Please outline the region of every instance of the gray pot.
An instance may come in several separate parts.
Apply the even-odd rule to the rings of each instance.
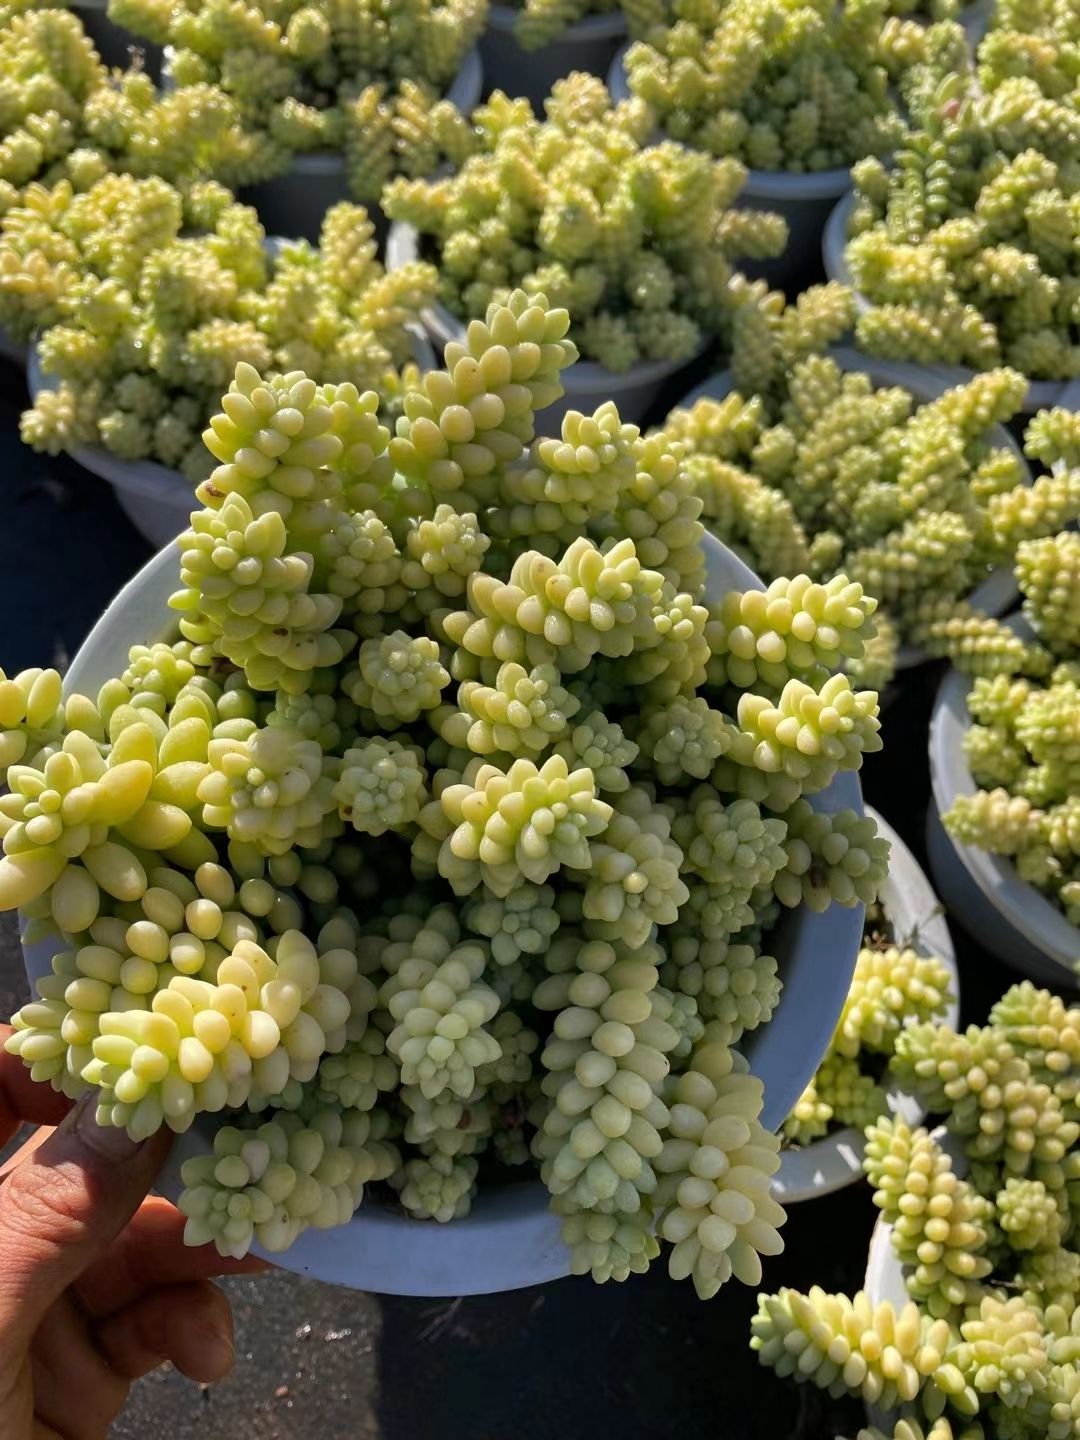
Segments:
[[[748,169],[746,181],[733,206],[738,209],[773,212],[782,215],[789,227],[789,240],[784,254],[773,260],[743,263],[739,266],[749,277],[766,279],[771,286],[792,290],[800,280],[816,270],[824,227],[839,198],[849,191],[852,183],[849,169],[844,167],[816,172],[794,173]],[[624,62],[627,46],[623,46],[615,57],[608,78],[608,88],[616,101],[631,98]]]
[[[922,870],[904,842],[879,814],[867,808],[891,846],[889,872],[881,891],[881,906],[899,945],[911,947],[923,955],[937,955],[951,972],[952,999],[941,1021],[954,1029],[959,1022],[960,984],[952,942],[942,908]],[[857,1127],[847,1126],[802,1146],[790,1146],[781,1152],[781,1166],[772,1183],[772,1194],[786,1206],[830,1194],[862,1179],[865,1138]],[[918,1100],[892,1083],[885,1092],[889,1115],[898,1116],[913,1127],[921,1123],[927,1111]]]
[[[616,52],[626,35],[626,20],[621,10],[584,17],[539,50],[529,51],[522,49],[514,35],[514,25],[521,11],[511,6],[496,4],[489,9],[488,25],[479,42],[484,74],[485,94],[498,89],[513,97],[525,96],[538,114],[543,114],[543,102],[556,81],[577,70],[606,77]]]
[[[617,374],[592,361],[578,361],[561,374],[565,395],[537,415],[538,434],[559,435],[564,415],[571,409],[590,413],[607,400],[616,401],[623,422],[639,424],[678,394],[679,376],[696,361],[706,347],[706,341],[695,354],[681,361],[647,361],[639,363],[623,374]],[[466,325],[442,305],[437,303],[421,313],[421,319],[439,354],[450,341],[464,341]],[[419,237],[415,228],[403,222],[392,222],[387,239],[385,266],[391,271],[420,258]]]
[[[324,213],[335,204],[352,199],[347,180],[344,157],[340,152],[323,151],[296,155],[285,173],[239,190],[239,198],[256,208],[266,232],[290,238],[304,238],[317,243]],[[465,113],[469,113],[481,99],[483,76],[479,50],[475,47],[467,53],[446,97]],[[369,202],[366,207],[381,247],[385,239],[388,222],[379,204]]]
[[[195,502],[192,485],[182,473],[149,460],[129,461],[113,454],[102,446],[75,446],[68,453],[83,469],[105,481],[112,487],[118,504],[138,531],[157,549],[170,544],[181,531],[187,529]],[[32,403],[41,390],[56,388],[58,382],[41,371],[36,345],[29,352],[27,381]],[[423,332],[413,328],[413,360],[424,370],[434,369],[434,354]]]

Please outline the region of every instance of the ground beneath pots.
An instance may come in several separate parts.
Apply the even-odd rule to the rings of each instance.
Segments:
[[[703,1305],[687,1284],[675,1285],[658,1269],[623,1286],[598,1287],[586,1279],[570,1279],[509,1295],[435,1302],[363,1295],[284,1274],[225,1282],[237,1317],[237,1366],[228,1382],[203,1389],[166,1370],[137,1384],[128,1409],[111,1433],[118,1440],[399,1440],[580,1440],[597,1435],[642,1440],[678,1434],[682,1440],[853,1440],[861,1422],[860,1407],[777,1381],[760,1368],[746,1345],[755,1297],[734,1284]],[[18,413],[26,401],[19,373],[0,366],[0,665],[9,672],[34,664],[65,664],[102,608],[150,553],[103,485],[67,460],[35,456],[18,441]],[[786,1252],[766,1266],[765,1285],[858,1289],[874,1215],[867,1186],[793,1209],[785,1232]],[[929,668],[910,674],[885,715],[885,752],[871,758],[864,773],[865,793],[921,858],[928,782],[925,736],[938,672]],[[953,931],[962,973],[964,1022],[980,1020],[1013,976],[970,942],[954,920]],[[0,916],[0,1017],[21,1004],[25,989],[16,926]]]

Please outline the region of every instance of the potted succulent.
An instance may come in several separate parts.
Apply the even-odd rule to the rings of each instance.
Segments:
[[[653,7],[661,13],[633,26],[637,40],[615,58],[610,83],[616,98],[631,94],[648,104],[664,135],[719,156],[735,156],[749,167],[739,205],[779,213],[789,222],[792,240],[782,260],[764,270],[772,284],[787,285],[813,269],[822,228],[837,199],[850,188],[849,166],[867,155],[887,155],[901,136],[902,124],[890,85],[882,42],[885,6],[865,4],[828,8],[803,0],[778,9],[767,0],[715,0],[689,18],[671,4]]]
[[[888,847],[859,812],[855,770],[878,742],[875,697],[828,673],[839,646],[856,649],[874,610],[858,586],[791,581],[766,593],[718,546],[705,555],[675,468],[613,410],[568,417],[564,443],[530,442],[535,418],[574,356],[567,313],[518,292],[471,328],[471,354],[449,345],[446,369],[419,380],[391,437],[366,396],[292,375],[271,384],[243,364],[206,436],[219,465],[200,488],[191,528],[138,577],[92,632],[62,694],[56,672],[30,671],[0,682],[9,796],[1,800],[0,906],[22,908],[30,944],[51,940],[52,960],[10,1043],[37,1076],[71,1092],[97,1087],[99,1120],[142,1135],[164,1124],[176,1131],[189,1239],[240,1254],[254,1242],[306,1272],[369,1288],[433,1294],[512,1288],[574,1269],[616,1279],[647,1266],[661,1238],[675,1241],[671,1268],[709,1296],[730,1276],[754,1283],[783,1213],[768,1195],[778,1124],[824,1047],[848,985],[866,901],[883,877]],[[661,974],[690,963],[723,968],[730,948],[773,945],[776,965],[740,1060],[733,1027],[666,986]],[[726,1159],[702,1196],[680,1186],[689,1165],[711,1165],[714,1150]],[[545,1184],[497,1182],[490,1161],[515,1172],[533,1153]],[[802,717],[798,749],[778,724],[785,705]],[[571,482],[591,453],[604,462],[585,491]],[[790,610],[800,616],[798,644],[770,627]],[[363,1186],[386,1181],[399,1199],[361,1202]],[[680,533],[654,522],[675,502],[686,509]],[[527,489],[555,528],[525,518]]]
[[[200,439],[206,413],[240,360],[285,371],[302,368],[317,380],[377,390],[389,404],[401,398],[400,368],[413,357],[430,366],[430,350],[416,324],[420,306],[435,293],[436,273],[423,263],[388,277],[376,259],[372,227],[363,208],[343,202],[324,217],[320,249],[301,241],[268,243],[253,209],[240,205],[219,185],[203,182],[180,193],[161,180],[109,175],[79,196],[66,184],[10,210],[0,224],[0,262],[29,322],[41,326],[29,365],[32,405],[21,421],[25,441],[52,454],[63,450],[114,487],[121,506],[152,543],[163,545],[187,525],[193,485],[205,477],[213,463]]]
[[[729,322],[736,298],[747,286],[732,266],[736,257],[778,253],[787,233],[778,216],[740,214],[728,208],[745,174],[736,160],[718,161],[670,142],[652,145],[643,139],[640,107],[613,104],[601,80],[578,73],[556,84],[540,122],[525,101],[496,94],[474,113],[481,146],[456,172],[428,181],[397,180],[386,187],[383,204],[393,223],[386,252],[389,270],[429,257],[440,271],[439,303],[425,310],[424,321],[437,344],[464,338],[466,316],[519,285],[549,293],[570,309],[581,362],[567,377],[566,404],[590,409],[610,395],[626,418],[637,423],[677,382],[677,376]],[[554,406],[544,419],[556,431],[566,407]]]
[[[256,206],[269,233],[315,240],[323,212],[349,197],[366,205],[381,238],[384,229],[378,201],[384,184],[394,175],[430,174],[444,158],[457,159],[471,144],[466,116],[481,96],[483,74],[475,44],[486,22],[487,0],[427,0],[411,9],[406,23],[375,8],[338,13],[327,7],[304,7],[280,19],[272,7],[248,6],[244,42],[223,43],[222,16],[228,5],[201,2],[163,6],[154,0],[110,0],[110,13],[120,24],[165,46],[165,84],[181,88],[209,82],[236,98],[245,125],[260,138],[261,152],[248,177],[244,197]]]
[[[211,177],[236,185],[260,164],[258,138],[244,129],[238,104],[219,87],[201,83],[185,95],[161,95],[140,62],[110,71],[95,48],[77,14],[63,9],[32,9],[10,16],[0,31],[0,70],[10,78],[11,98],[0,124],[5,160],[0,170],[0,212],[6,212],[35,180],[51,186],[65,179],[82,191],[111,170],[155,176],[179,185]]]
[[[578,0],[570,5],[543,0],[525,0],[524,5],[492,4],[489,8],[487,26],[479,42],[486,89],[527,98],[539,114],[555,82],[576,70],[606,77],[615,54],[625,38],[628,23],[620,5],[608,0]]]
[[[896,832],[874,810],[867,811],[890,844],[889,873],[870,912],[852,984],[826,1059],[784,1123],[781,1165],[772,1183],[773,1195],[785,1205],[830,1194],[861,1179],[865,1149],[863,1127],[883,1113],[898,1116],[911,1126],[919,1125],[927,1112],[919,1097],[903,1090],[888,1074],[887,1064],[905,1027],[937,1018],[955,1029],[959,1016],[959,979],[953,947],[941,905],[913,855]]]
[[[1000,634],[989,617],[1004,612],[1017,598],[1011,563],[1018,543],[1074,519],[1080,500],[1067,476],[1044,475],[1034,484],[1023,454],[1003,424],[1016,412],[1024,392],[1024,377],[1004,368],[950,388],[912,367],[890,365],[828,343],[845,332],[853,313],[851,292],[835,284],[809,289],[787,308],[779,295],[738,308],[733,327],[733,368],[701,384],[667,419],[661,432],[687,446],[706,524],[766,577],[785,567],[806,568],[824,578],[837,567],[856,576],[881,600],[883,620],[872,648],[859,661],[861,679],[882,689],[896,671],[946,654],[963,669],[979,666],[982,649]],[[1064,411],[1040,415],[1029,427],[1029,451],[1050,465],[1070,421]]]
[[[1062,385],[1080,374],[1080,358],[1071,304],[1078,273],[1074,255],[1050,240],[1054,216],[1067,209],[1074,120],[1058,78],[1069,63],[1073,39],[1057,34],[1037,5],[1017,15],[1007,6],[979,46],[977,71],[959,61],[942,76],[930,73],[921,93],[912,92],[913,123],[890,169],[871,156],[853,166],[854,191],[840,201],[827,227],[823,252],[827,275],[853,283],[861,298],[857,334],[860,347],[883,358],[971,372],[1008,364],[1029,377],[1028,410],[1059,403]],[[928,182],[934,202],[912,209],[910,197]],[[1016,56],[1037,48],[1039,63],[1017,70]]]
[[[1077,1167],[1076,1040],[1079,1012],[1051,993],[1024,982],[1011,988],[991,1009],[988,1025],[957,1032],[947,1025],[920,1025],[904,1033],[895,1062],[901,1082],[915,1087],[932,1113],[946,1118],[945,1126],[932,1132],[887,1117],[868,1127],[865,1167],[881,1215],[871,1241],[864,1289],[853,1297],[788,1290],[760,1297],[750,1344],[775,1373],[865,1400],[872,1425],[863,1440],[943,1440],[972,1433],[1054,1436],[1070,1434],[1077,1385],[1072,1320],[1080,1262],[1071,1217],[1071,1188]]]
[[[1047,983],[1074,986],[1080,954],[1080,888],[1077,883],[1076,850],[1068,828],[1075,807],[1076,781],[1077,660],[1080,655],[1080,628],[1077,623],[1080,588],[1080,536],[1071,530],[1021,544],[1016,559],[1018,580],[1025,596],[1024,619],[1017,616],[975,680],[951,671],[942,682],[931,719],[930,748],[933,807],[928,823],[928,842],[935,881],[966,927],[1001,960]]]

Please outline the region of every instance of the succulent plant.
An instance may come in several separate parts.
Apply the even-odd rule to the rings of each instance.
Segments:
[[[739,258],[761,258],[782,252],[788,233],[780,216],[731,209],[746,173],[735,159],[716,160],[672,142],[649,143],[650,119],[645,107],[632,101],[614,105],[602,81],[579,72],[556,83],[546,105],[546,120],[537,120],[528,102],[497,92],[474,113],[477,147],[455,173],[431,180],[398,179],[388,185],[382,200],[388,216],[415,226],[438,257],[442,302],[462,319],[518,288],[541,292],[572,313],[572,336],[582,355],[620,373],[642,360],[686,360],[729,324],[738,291],[731,264]]]
[[[881,843],[841,815],[823,840],[799,809],[802,786],[818,789],[876,745],[876,698],[826,678],[821,660],[835,648],[818,588],[793,579],[785,601],[806,644],[788,654],[811,770],[790,764],[766,814],[727,780],[728,771],[765,776],[769,759],[739,739],[763,729],[753,674],[710,682],[710,662],[728,658],[739,597],[707,605],[693,507],[666,565],[689,589],[642,563],[634,540],[611,530],[659,496],[687,505],[678,463],[602,407],[592,419],[570,412],[561,443],[534,440],[535,412],[560,394],[559,374],[575,359],[567,312],[517,291],[446,351],[447,368],[412,381],[390,437],[373,394],[293,373],[267,379],[243,363],[204,436],[215,465],[179,544],[181,587],[171,599],[181,638],[133,648],[127,669],[93,696],[62,696],[55,671],[0,677],[0,742],[10,794],[0,802],[0,906],[25,910],[31,934],[58,941],[51,972],[16,1018],[10,1045],[37,1077],[73,1095],[96,1090],[99,1121],[141,1136],[229,1111],[208,1152],[184,1166],[188,1238],[239,1256],[253,1242],[284,1249],[307,1228],[347,1222],[369,1183],[388,1181],[408,1214],[446,1222],[469,1211],[488,1149],[518,1165],[532,1151],[579,1270],[616,1280],[648,1266],[660,1238],[673,1244],[669,1268],[708,1297],[731,1277],[756,1285],[762,1256],[777,1253],[783,1211],[767,1194],[780,1142],[761,1126],[762,1088],[730,1045],[771,1015],[779,990],[775,961],[757,954],[748,937],[805,893],[853,905],[882,869]],[[554,554],[495,542],[523,484],[564,484],[573,437],[592,434],[612,478],[576,539]],[[720,759],[708,744],[655,760],[641,701],[660,714],[712,712],[734,748]],[[838,581],[847,654],[872,633],[873,601]],[[875,857],[854,882],[835,846],[847,834]],[[800,880],[779,885],[804,849],[812,856]]]

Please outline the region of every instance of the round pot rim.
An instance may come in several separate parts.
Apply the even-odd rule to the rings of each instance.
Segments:
[[[892,845],[888,878],[882,890],[881,905],[889,919],[890,894],[902,889],[910,893],[909,903],[917,911],[914,927],[894,938],[897,945],[911,945],[922,954],[939,956],[950,972],[952,997],[940,1022],[956,1029],[960,1012],[960,976],[944,910],[927,877],[906,843],[880,813],[868,805],[865,810]],[[781,1167],[771,1184],[775,1198],[787,1205],[831,1194],[863,1178],[862,1162],[866,1142],[859,1128],[849,1125],[804,1145],[785,1148],[781,1153]],[[894,1084],[885,1089],[890,1115],[898,1115],[913,1128],[922,1122],[927,1109],[914,1097]]]
[[[615,39],[626,34],[627,26],[625,14],[619,9],[605,13],[587,15],[569,26],[544,46],[531,53],[542,54],[544,50],[575,43]],[[488,28],[499,33],[511,33],[522,10],[513,6],[500,4],[491,4],[488,13]]]
[[[1048,958],[1062,967],[1062,982],[1076,984],[1075,964],[1080,957],[1080,932],[1039,890],[1021,880],[1011,860],[957,841],[941,823],[955,854],[989,905]],[[938,687],[928,732],[932,795],[939,815],[943,817],[959,794],[973,794],[978,789],[963,750],[963,738],[972,721],[966,701],[973,682],[971,677],[951,667]],[[1025,638],[1033,638],[1033,633],[1020,615],[1004,622]]]
[[[841,197],[830,213],[822,232],[822,260],[827,279],[845,284],[852,288],[859,313],[865,313],[872,308],[872,303],[855,287],[846,258],[847,227],[855,202],[854,192],[850,191]],[[1027,391],[1018,413],[1028,415],[1040,409],[1063,405],[1069,388],[1080,383],[1078,376],[1074,381],[1028,380]],[[982,373],[966,367],[935,364],[914,366],[914,362],[907,362],[931,379],[946,387],[966,383]]]
[[[748,198],[777,201],[808,200],[829,200],[842,196],[851,189],[850,165],[825,170],[800,172],[763,170],[747,167],[747,177],[735,202]],[[633,41],[628,41],[617,52],[612,62],[607,79],[608,88],[613,100],[622,101],[631,97],[624,57]]]
[[[612,372],[595,361],[579,360],[562,373],[562,383],[567,395],[592,394],[606,395],[633,386],[662,383],[705,353],[711,341],[705,336],[693,354],[678,360],[649,360],[639,362],[623,373]],[[387,235],[385,264],[389,272],[419,258],[419,236],[415,227],[403,221],[392,221]],[[467,324],[455,316],[439,301],[421,311],[421,317],[434,342],[441,347],[452,342],[465,343]]]
[[[926,372],[923,368],[875,358],[846,345],[829,348],[827,354],[846,372],[860,371],[868,375],[876,387],[899,386],[908,390],[921,403],[930,403],[959,381]],[[1013,606],[1020,597],[1012,567],[1000,566],[988,574],[965,599],[972,605],[990,616],[1000,616]],[[678,408],[690,408],[700,398],[722,399],[732,390],[733,380],[730,369],[722,369],[702,382],[678,402]],[[1009,449],[1021,463],[1029,485],[1033,482],[1030,467],[1019,443],[1004,425],[996,424],[988,429],[995,447]],[[909,669],[928,662],[931,658],[920,646],[902,645],[897,649],[896,671]]]

